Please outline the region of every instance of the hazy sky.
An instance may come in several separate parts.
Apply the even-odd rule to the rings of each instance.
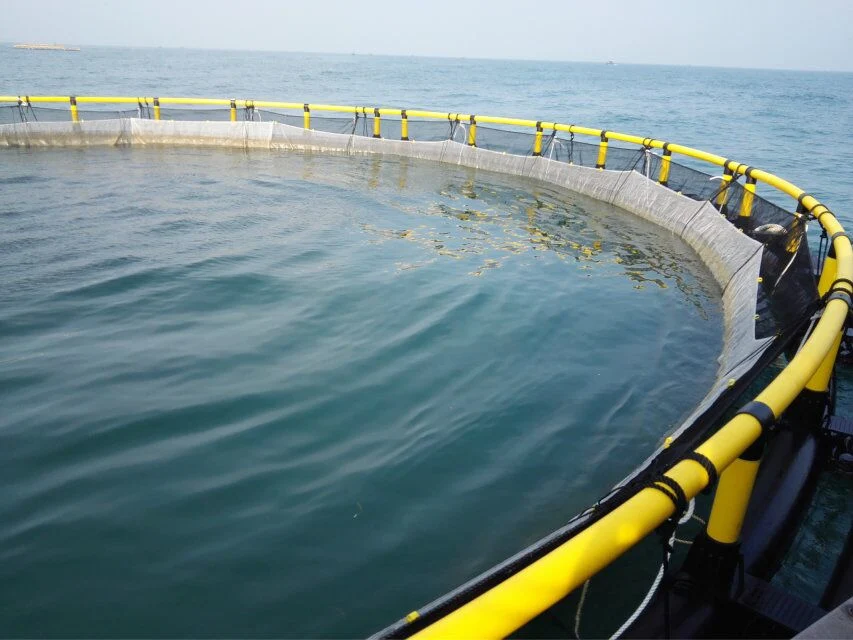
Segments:
[[[99,0],[0,0],[0,42],[53,42],[82,45],[120,45],[474,57],[621,62],[834,70],[853,70],[853,3],[849,0],[778,1],[605,0],[525,2],[466,0],[420,2],[399,0],[307,0]]]

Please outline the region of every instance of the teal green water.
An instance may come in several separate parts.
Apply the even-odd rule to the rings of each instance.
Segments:
[[[721,343],[719,292],[693,252],[671,235],[606,205],[518,179],[431,163],[279,153],[137,148],[4,152],[2,159],[0,266],[0,386],[3,390],[0,429],[0,618],[5,636],[353,636],[368,634],[553,530],[632,469],[711,386]]]

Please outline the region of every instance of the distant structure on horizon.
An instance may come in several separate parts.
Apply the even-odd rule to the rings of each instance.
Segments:
[[[13,48],[20,49],[37,50],[60,51],[80,51],[80,47],[72,47],[60,44],[35,44],[23,43],[21,44],[15,44]]]

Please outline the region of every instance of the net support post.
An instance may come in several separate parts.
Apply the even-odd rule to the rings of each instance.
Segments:
[[[542,148],[543,130],[541,121],[536,121],[536,129],[534,141],[533,156],[541,156]]]
[[[722,472],[705,532],[709,540],[724,545],[733,545],[739,542],[742,527],[764,449],[765,436],[762,436]]]
[[[160,104],[159,97],[153,97],[153,109],[154,119],[159,121],[161,118],[161,109]]]
[[[669,146],[669,142],[663,144],[663,153],[661,158],[661,162],[658,179],[658,183],[664,186],[668,186],[669,175],[670,173],[672,152]]]
[[[600,137],[600,141],[598,155],[596,164],[596,168],[601,170],[605,169],[606,165],[606,159],[608,146],[608,142],[607,131],[602,131]]]
[[[739,212],[738,225],[741,229],[747,227],[752,214],[752,210],[756,191],[756,179],[752,175],[752,168],[748,167],[745,172],[747,179],[745,183]]]
[[[70,96],[69,99],[70,111],[72,122],[79,123],[79,115],[76,96]]]
[[[470,146],[475,147],[476,145],[477,125],[476,120],[476,115],[471,115],[469,121],[468,137],[467,144]]]
[[[407,114],[406,109],[401,109],[401,140],[405,141],[409,141],[408,117]]]
[[[741,532],[767,439],[763,431],[760,437],[724,470],[720,476],[711,511],[705,530],[697,536],[682,567],[694,581],[724,596],[730,592],[740,560],[740,542]],[[749,403],[741,411],[754,416],[766,430],[775,421],[775,417],[769,407],[760,403]]]
[[[381,121],[380,112],[379,108],[374,108],[373,134],[373,138],[381,138]]]
[[[304,103],[303,106],[303,129],[311,129],[311,122],[310,107],[308,103]]]
[[[236,122],[237,120],[236,99],[230,99],[230,122]]]

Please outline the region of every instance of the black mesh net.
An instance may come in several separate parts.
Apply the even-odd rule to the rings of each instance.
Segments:
[[[160,116],[161,120],[174,121],[230,121],[230,109],[227,107],[194,108],[188,109],[161,107]],[[153,115],[145,114],[146,118],[153,119]]]
[[[476,138],[476,146],[488,150],[505,152],[520,155],[529,155],[533,153],[535,138],[534,134],[526,132],[502,129],[488,126],[477,125]],[[460,142],[466,142],[464,130],[456,134],[455,139]]]
[[[449,139],[451,135],[451,129],[455,128],[456,124],[449,121],[445,122],[432,120],[417,120],[409,119],[409,137],[411,140],[424,141],[441,141]]]
[[[6,124],[28,122],[64,122],[72,120],[70,106],[64,108],[54,107],[43,107],[24,104],[18,105],[0,107],[0,124]],[[140,113],[140,108],[106,109],[86,108],[78,107],[78,119],[83,120],[95,120],[140,117]],[[146,117],[145,113],[141,117]]]
[[[557,161],[566,162],[574,165],[592,167],[596,165],[599,149],[598,145],[577,141],[573,137],[565,138],[558,134],[554,139],[549,148],[543,155]]]

